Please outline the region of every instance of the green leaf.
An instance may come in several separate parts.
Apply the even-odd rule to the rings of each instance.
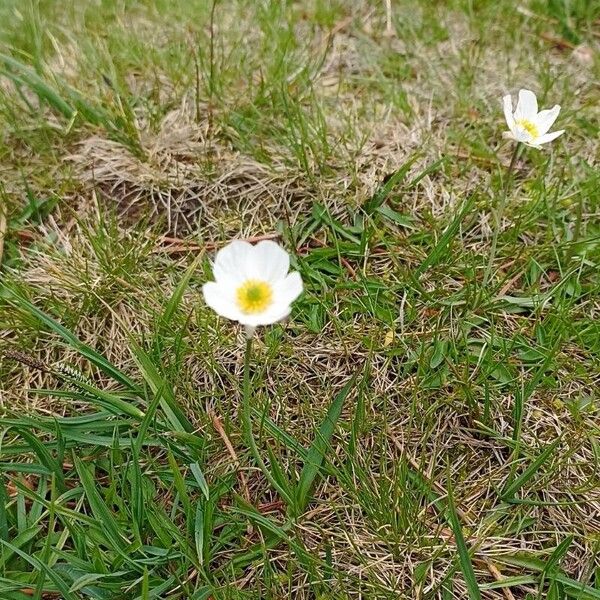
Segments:
[[[486,590],[490,590],[508,588],[517,586],[528,585],[537,583],[537,578],[530,575],[520,575],[518,576],[504,577],[497,581],[481,584],[479,589]]]
[[[560,437],[551,444],[548,445],[522,474],[518,477],[501,492],[501,498],[505,500],[513,497],[536,473],[552,454],[561,441]]]
[[[36,571],[41,572],[53,582],[56,587],[62,594],[63,600],[77,600],[76,596],[73,595],[64,581],[58,576],[54,570],[50,568],[35,557],[28,554],[6,541],[0,539],[0,543],[2,544],[22,558],[33,567]]]
[[[542,591],[546,577],[548,577],[553,580],[554,571],[558,571],[558,565],[560,561],[567,552],[573,541],[574,537],[573,535],[569,535],[557,546],[548,559],[540,577],[539,588]],[[548,597],[550,597],[550,589],[548,592]],[[550,588],[554,587],[551,582]]]
[[[145,506],[143,478],[140,466],[140,446],[132,441],[131,448],[132,454],[127,468],[130,480],[132,525],[138,541],[141,544],[141,539],[142,525],[144,521]]]
[[[363,209],[367,214],[371,215],[380,207],[381,207],[395,186],[405,179],[410,169],[419,157],[420,153],[415,153],[389,177],[384,182],[377,190],[373,196],[363,205]]]
[[[468,593],[470,600],[481,600],[481,594],[472,564],[471,557],[464,538],[461,525],[456,510],[450,487],[447,498],[448,520],[453,531],[456,542],[459,558],[460,567],[466,583]]]
[[[72,347],[111,378],[125,386],[130,390],[139,392],[137,385],[126,375],[114,366],[105,358],[90,347],[82,342],[71,332],[67,329],[27,300],[9,288],[3,287],[13,299],[16,305],[26,310],[40,321],[49,329],[60,336]]]
[[[80,458],[74,455],[74,463],[91,510],[98,522],[101,526],[102,530],[116,547],[124,550],[126,546],[126,542],[122,534],[115,517],[106,504],[98,491],[98,487],[87,466],[82,462]]]
[[[184,294],[189,285],[191,278],[196,270],[203,256],[199,254],[187,270],[179,283],[175,289],[171,297],[165,306],[161,321],[161,325],[164,327],[168,325],[172,320],[174,315],[180,304]]]
[[[387,205],[384,205],[377,208],[377,212],[384,217],[400,226],[413,230],[417,229],[414,225],[414,220],[413,218],[398,212]]]
[[[167,450],[167,457],[174,484],[187,516],[190,513],[191,503],[183,476],[181,475],[180,468],[173,454],[170,450]]]
[[[20,548],[36,538],[42,530],[42,526],[33,526],[22,531],[11,539],[12,547]],[[15,552],[9,549],[10,550],[4,550],[0,555],[0,567],[4,567],[11,559]]]
[[[332,217],[327,207],[316,202],[313,206],[312,213],[315,219],[319,221],[341,236],[343,238],[353,243],[358,245],[360,241],[349,227],[345,227],[340,221]]]
[[[118,416],[123,415],[127,415],[137,420],[143,419],[145,415],[143,411],[133,404],[122,399],[113,393],[107,392],[85,382],[79,381],[73,383],[78,387],[87,393],[83,399],[109,411],[113,414]]]
[[[200,489],[208,501],[210,495],[209,492],[209,488],[203,473],[198,463],[192,463],[190,466],[192,473],[200,488]]]
[[[545,574],[550,573],[558,566],[558,564],[567,552],[572,543],[574,539],[574,535],[568,535],[556,548],[551,555],[546,563],[543,573]]]
[[[279,442],[289,449],[298,454],[298,455],[304,462],[307,456],[307,451],[298,440],[286,431],[280,428],[272,419],[257,408],[251,407],[252,415],[260,420],[262,428],[276,438],[278,442]]]
[[[0,539],[4,540],[8,540],[9,536],[9,532],[7,512],[7,507],[9,496],[5,484],[5,478],[3,475],[0,479]]]
[[[335,426],[341,414],[344,402],[349,393],[353,389],[357,375],[354,375],[338,393],[333,401],[323,422],[317,432],[314,440],[308,452],[304,466],[301,473],[299,482],[295,496],[296,508],[299,514],[304,511],[310,500],[310,494],[314,481],[318,474],[330,444],[331,439],[335,429]]]
[[[204,565],[204,514],[202,504],[199,500],[196,507],[196,512],[194,524],[194,537],[197,555],[200,565]]]
[[[270,447],[267,447],[267,451],[269,460],[269,464],[271,468],[271,475],[281,490],[286,494],[285,498],[291,498],[293,495],[293,489],[283,467],[275,454]]]
[[[58,485],[61,491],[66,491],[66,485],[62,465],[57,462],[46,448],[35,435],[28,431],[20,429],[18,431],[20,436],[25,439],[31,448],[39,458],[42,465],[55,474]]]
[[[172,428],[175,430],[190,433],[194,428],[178,405],[172,388],[162,377],[150,358],[142,349],[139,345],[132,341],[131,344],[131,349],[133,356],[153,394],[161,396],[160,405],[166,416]]]
[[[559,571],[553,574],[553,580],[562,584],[565,588],[565,592],[570,596],[579,600],[600,600],[600,590],[595,589],[590,586],[570,578],[563,573]],[[507,555],[500,554],[494,557],[494,560],[501,563],[528,569],[535,572],[543,572],[546,567],[546,563],[538,558],[534,556],[524,553],[517,553],[519,554]]]
[[[436,245],[425,259],[413,273],[416,280],[430,267],[436,264],[441,258],[444,252],[451,241],[456,235],[464,218],[471,209],[474,203],[474,196],[471,196],[464,204],[440,238]]]
[[[25,85],[31,89],[38,96],[41,101],[44,101],[58,112],[68,119],[72,119],[75,115],[75,109],[71,106],[49,85],[30,68],[12,57],[5,54],[0,54],[0,60],[3,65],[2,72],[9,78],[19,85]]]

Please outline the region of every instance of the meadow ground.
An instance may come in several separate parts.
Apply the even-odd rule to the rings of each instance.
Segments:
[[[0,598],[187,599],[599,599],[600,595],[600,302],[598,267],[600,259],[600,3],[596,0],[325,1],[85,0],[4,0],[0,4],[0,474]],[[254,439],[269,471],[266,478],[248,449],[239,418],[244,354],[243,332],[205,307],[201,293],[215,251],[233,238],[277,240],[290,251],[306,285],[289,322],[260,330],[251,356]],[[535,90],[543,106],[563,105],[556,127],[567,132],[542,150],[522,148],[511,180],[505,175],[514,146],[503,138],[502,96],[523,87]],[[500,222],[496,252],[492,252],[496,219]]]

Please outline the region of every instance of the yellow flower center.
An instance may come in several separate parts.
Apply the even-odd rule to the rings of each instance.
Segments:
[[[516,121],[516,124],[524,130],[533,138],[537,138],[539,135],[539,131],[536,125],[532,122],[526,119],[520,119]]]
[[[272,304],[272,289],[269,283],[258,280],[246,280],[236,291],[237,303],[241,311],[245,314],[253,314],[260,313],[267,309]]]

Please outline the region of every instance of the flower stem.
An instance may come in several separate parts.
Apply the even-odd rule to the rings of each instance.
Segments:
[[[492,273],[494,260],[496,255],[497,245],[502,221],[509,193],[513,179],[514,170],[521,145],[518,141],[514,150],[507,170],[505,182],[503,188],[503,193],[497,210],[493,211],[494,217],[494,227],[490,252],[488,262],[484,276],[483,284],[484,288],[488,283]]]
[[[243,397],[241,414],[245,439],[255,461],[272,487],[276,489],[280,495],[286,502],[291,503],[292,499],[286,491],[274,478],[261,456],[252,432],[251,402],[252,390],[250,371],[250,362],[252,351],[252,336],[247,336],[244,358],[243,379]]]

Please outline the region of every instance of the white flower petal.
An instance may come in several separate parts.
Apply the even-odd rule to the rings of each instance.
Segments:
[[[514,116],[515,120],[524,119],[533,120],[537,114],[538,110],[538,107],[536,95],[530,90],[522,89],[519,92],[519,97]]]
[[[279,305],[269,311],[268,319],[269,317],[269,323],[275,323],[279,322],[285,318],[288,317],[291,312],[291,305]]]
[[[266,325],[270,325],[278,322],[289,315],[291,311],[291,306],[286,304],[282,304],[276,303],[266,311],[264,313],[244,315],[240,318],[240,322],[245,325],[255,326]]]
[[[556,105],[551,109],[543,110],[538,113],[536,120],[536,124],[540,136],[548,132],[551,126],[553,125],[557,118],[561,108],[560,105]]]
[[[510,95],[503,96],[503,105],[505,118],[508,126],[511,131],[513,131],[515,126],[515,122],[512,109],[512,99]]]
[[[206,304],[215,311],[219,315],[232,320],[239,320],[243,315],[235,303],[231,287],[214,282],[208,282],[203,285],[203,293]]]
[[[273,289],[275,298],[277,303],[285,303],[289,305],[302,293],[303,289],[302,279],[298,272],[292,272],[283,279],[274,284]]]
[[[560,130],[549,133],[540,136],[534,140],[536,145],[544,144],[554,140],[562,134],[564,133],[564,130]]]
[[[248,265],[251,260],[251,256],[253,252],[253,246],[247,242],[239,240],[235,240],[220,250],[216,255],[213,267],[213,273],[216,281],[242,281],[249,278],[248,271]]]
[[[273,241],[266,240],[258,243],[253,249],[251,263],[252,261],[253,276],[272,283],[284,278],[288,272],[290,260],[289,255],[283,248]]]

